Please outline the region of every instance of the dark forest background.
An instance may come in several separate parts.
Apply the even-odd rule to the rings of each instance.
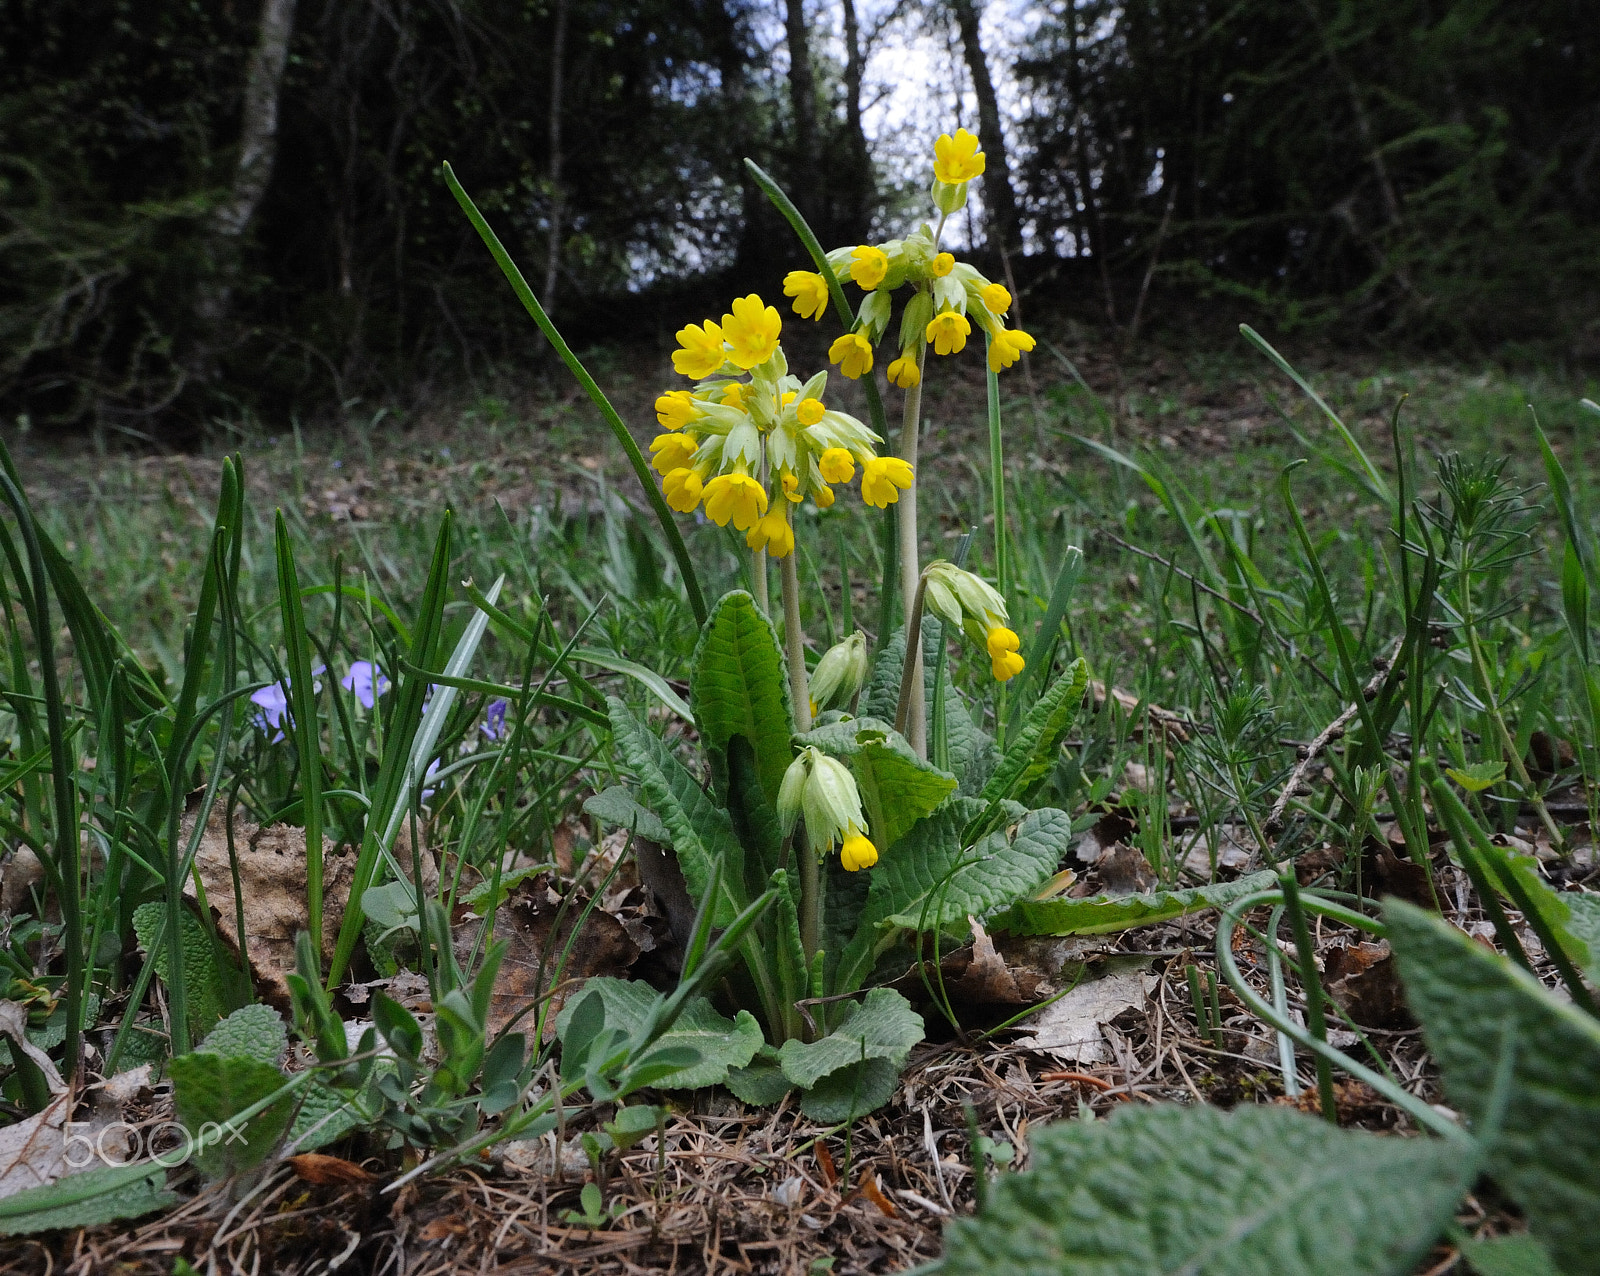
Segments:
[[[1126,332],[1147,289],[1336,340],[1483,352],[1579,352],[1600,342],[1600,5],[1588,0],[1054,0],[999,67],[980,0],[878,5],[731,0],[0,0],[0,413],[40,428],[91,427],[167,437],[217,416],[330,411],[355,399],[397,401],[483,376],[529,348],[525,321],[437,176],[448,158],[558,316],[581,340],[636,339],[755,286],[772,295],[799,254],[743,174],[745,155],[781,177],[828,243],[890,231],[925,198],[926,169],[905,166],[961,110],[991,157],[970,250],[1020,282],[1035,312],[1067,296],[1083,315]],[[909,148],[865,136],[863,65],[888,43],[933,37],[952,51],[951,103],[932,103]],[[994,87],[1002,73],[1016,78],[1009,110]]]

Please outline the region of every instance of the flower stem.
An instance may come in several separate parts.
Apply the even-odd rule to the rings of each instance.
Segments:
[[[762,613],[770,615],[767,566],[767,553],[763,550],[753,550],[752,555],[752,591],[756,604]]]
[[[785,651],[796,733],[803,733],[811,730],[812,720],[800,609],[798,570],[798,545],[781,559],[781,587],[784,616]],[[808,972],[818,947],[820,931],[820,877],[816,855],[808,846],[800,846],[797,858],[799,867],[801,943]],[[794,507],[788,504],[785,514],[793,530]]]
[[[913,605],[909,602],[918,591],[921,574],[918,544],[917,492],[918,484],[916,474],[920,425],[921,376],[925,362],[926,346],[918,344],[918,381],[905,392],[899,454],[913,470],[913,481],[898,500],[897,520],[901,597],[907,601],[907,667],[911,693],[906,703],[904,733],[919,758],[927,757],[926,707],[922,673],[921,642],[914,639],[911,625]]]

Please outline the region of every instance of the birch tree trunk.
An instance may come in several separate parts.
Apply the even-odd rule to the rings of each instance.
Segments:
[[[225,333],[233,291],[241,266],[241,245],[271,180],[276,158],[279,106],[283,75],[293,31],[297,0],[263,0],[257,41],[247,60],[238,159],[229,193],[210,213],[208,228],[211,239],[211,274],[198,288],[195,305],[200,333],[189,367],[190,378],[204,382],[214,378],[217,352],[226,339]]]

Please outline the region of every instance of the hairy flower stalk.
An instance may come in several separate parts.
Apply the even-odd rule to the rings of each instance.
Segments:
[[[811,729],[812,721],[800,608],[797,554],[790,552],[781,561],[781,588],[784,616],[785,651],[796,733],[805,733]],[[803,852],[797,857],[800,871],[800,902],[799,913],[802,949],[809,970],[820,941],[820,876],[817,855]],[[785,509],[785,516],[792,520],[792,507]]]
[[[918,540],[917,485],[914,481],[901,495],[897,525],[902,598],[907,600],[906,631],[906,665],[911,686],[905,723],[897,725],[905,735],[919,758],[927,758],[926,705],[920,632],[920,566]],[[920,426],[921,373],[925,357],[925,346],[919,346],[916,354],[918,377],[905,392],[900,443],[900,457],[916,472]]]

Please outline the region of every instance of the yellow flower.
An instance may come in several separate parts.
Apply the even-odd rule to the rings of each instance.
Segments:
[[[985,170],[985,154],[978,150],[979,139],[964,128],[959,128],[954,136],[943,134],[936,139],[934,172],[937,180],[950,185],[964,183],[983,174]]]
[[[829,348],[829,361],[840,365],[841,372],[848,378],[856,379],[870,371],[873,365],[873,352],[871,344],[862,333],[848,333],[837,338]]]
[[[857,829],[853,828],[851,835],[846,837],[841,847],[840,856],[841,865],[845,870],[853,872],[872,867],[879,859],[875,845]]]
[[[909,488],[914,480],[911,466],[902,459],[894,457],[873,457],[864,463],[861,486],[862,499],[869,505],[882,509],[898,501],[900,490]]]
[[[770,557],[783,558],[792,552],[794,547],[794,537],[792,529],[782,509],[775,509],[750,527],[746,535],[746,544],[753,550],[765,550]]]
[[[781,319],[776,309],[764,303],[759,295],[753,293],[732,302],[732,313],[723,315],[722,332],[729,346],[728,358],[738,367],[748,370],[766,361],[776,349],[781,328]]]
[[[1024,331],[1001,329],[993,335],[988,352],[988,365],[991,371],[997,372],[1009,367],[1017,361],[1021,352],[1030,352],[1036,347],[1035,339]]]
[[[820,509],[830,508],[835,503],[835,495],[829,486],[821,486],[812,494],[815,505]]]
[[[768,500],[766,491],[756,479],[745,474],[731,473],[719,475],[706,484],[704,490],[705,509],[707,516],[720,526],[726,526],[731,520],[738,531],[748,531],[767,510]]]
[[[747,413],[748,409],[745,401],[750,387],[743,382],[731,382],[724,388],[721,401],[725,405]]]
[[[945,310],[936,316],[927,326],[925,335],[927,342],[934,345],[937,353],[942,356],[961,352],[971,331],[971,324],[959,311]]]
[[[696,380],[710,376],[720,368],[724,361],[723,332],[717,323],[708,319],[703,325],[689,324],[675,335],[682,348],[673,353],[672,359],[675,371]]]
[[[681,513],[691,513],[699,505],[703,490],[701,477],[693,470],[688,468],[679,468],[671,471],[664,476],[662,486],[669,507]]]
[[[651,442],[650,449],[653,457],[652,465],[663,477],[674,470],[686,467],[697,449],[697,444],[690,436],[680,433],[664,433]]]
[[[796,418],[800,425],[809,427],[820,421],[826,409],[822,401],[813,397],[808,397],[800,403],[796,410]]]
[[[1005,286],[997,283],[988,283],[980,291],[980,295],[986,307],[995,315],[1004,315],[1009,309],[1012,303],[1012,296]]]
[[[783,392],[781,396],[781,401],[780,406],[785,407],[794,402],[797,396],[797,392],[792,390]]]
[[[785,472],[781,479],[781,487],[787,501],[797,504],[803,500],[803,496],[799,491],[799,478],[791,472]]]
[[[784,293],[793,299],[793,310],[802,318],[811,318],[820,321],[829,304],[830,294],[827,282],[819,273],[796,270],[788,273],[784,280]]]
[[[955,262],[954,256],[948,252],[940,252],[935,257],[932,263],[931,270],[934,277],[942,278],[950,274],[953,269]]]
[[[841,447],[833,447],[824,450],[819,459],[819,468],[825,480],[830,483],[848,483],[853,479],[855,471],[853,459],[849,451]]]
[[[1021,642],[1015,632],[1003,626],[995,626],[989,630],[986,640],[986,647],[991,658],[993,675],[997,681],[1007,681],[1023,670],[1026,661],[1017,653]]]
[[[664,429],[677,431],[683,429],[691,422],[703,415],[688,391],[679,390],[665,392],[656,399],[655,404],[658,422]]]
[[[887,370],[887,375],[890,382],[900,388],[909,390],[920,382],[920,372],[915,354],[907,353],[892,361]]]
[[[860,245],[853,250],[849,277],[864,290],[869,292],[877,288],[888,271],[889,259],[881,249],[868,245]]]

